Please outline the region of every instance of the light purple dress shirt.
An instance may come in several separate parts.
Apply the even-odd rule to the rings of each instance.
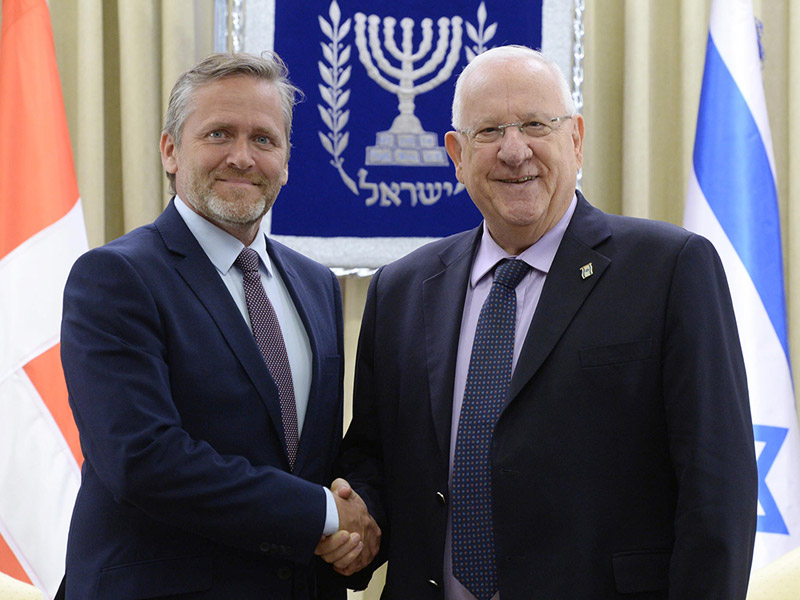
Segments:
[[[480,312],[493,283],[492,270],[499,261],[506,258],[516,258],[529,264],[532,268],[516,288],[516,323],[512,370],[516,365],[542,291],[546,277],[565,232],[575,210],[577,200],[575,196],[566,212],[557,224],[534,244],[516,257],[512,257],[495,242],[484,225],[482,237],[471,269],[462,318],[456,363],[454,387],[451,435],[449,455],[450,463],[450,485],[452,485],[452,464],[455,451],[459,419],[462,406],[473,341]],[[444,563],[445,600],[475,600],[473,596],[452,576],[451,541],[451,515],[448,516]],[[498,592],[491,600],[500,600]]]

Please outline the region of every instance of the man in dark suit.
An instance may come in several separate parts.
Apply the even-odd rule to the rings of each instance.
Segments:
[[[356,494],[326,491],[341,437],[343,357],[341,299],[337,280],[330,270],[267,238],[261,222],[287,179],[292,110],[296,91],[277,56],[212,55],[179,77],[171,96],[161,140],[162,163],[177,195],[157,220],[79,258],[66,285],[62,333],[62,361],[85,460],[68,542],[66,576],[66,598],[220,598],[287,599],[344,598],[345,591],[314,552],[324,533],[334,535],[360,552],[367,528],[374,527]]]
[[[609,215],[592,207],[575,187],[582,160],[583,117],[575,112],[568,85],[558,67],[528,48],[502,47],[481,54],[460,75],[455,92],[452,130],[445,138],[458,177],[485,218],[480,228],[434,242],[379,270],[371,281],[359,344],[353,422],[345,438],[342,471],[379,521],[384,534],[378,562],[389,559],[384,599],[602,600],[619,598],[732,600],[745,598],[755,534],[757,479],[745,373],[726,279],[715,250],[707,240],[667,224]],[[508,282],[511,268],[521,281]]]

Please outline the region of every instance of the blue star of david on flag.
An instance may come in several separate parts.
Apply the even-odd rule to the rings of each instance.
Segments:
[[[757,515],[757,531],[768,533],[789,534],[783,518],[766,482],[766,478],[783,444],[788,432],[787,428],[759,425],[753,425],[755,443],[763,442],[765,444],[757,459],[758,476],[759,482],[758,499],[764,514]]]

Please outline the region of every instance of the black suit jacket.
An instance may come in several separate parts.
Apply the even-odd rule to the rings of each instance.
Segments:
[[[604,214],[589,205],[579,193],[577,208],[555,257],[512,378],[507,400],[495,427],[491,448],[492,502],[501,600],[535,598],[544,600],[638,598],[709,599],[745,598],[756,522],[757,476],[745,373],[728,287],[719,258],[708,240],[671,225]],[[432,243],[377,272],[371,284],[359,342],[354,420],[346,437],[343,470],[366,499],[385,532],[380,560],[389,559],[385,598],[442,598],[443,559],[448,505],[448,469],[455,359],[468,277],[481,228]],[[580,268],[591,262],[593,274],[583,279]]]
[[[343,341],[339,286],[330,270],[268,239],[268,251],[287,286],[307,331],[313,355],[312,385],[294,473],[289,473],[277,390],[251,332],[221,278],[171,203],[157,220],[79,258],[66,285],[62,332],[62,362],[85,459],[67,547],[67,598],[90,599],[148,598],[184,594],[181,598],[315,598],[344,598],[344,589],[324,589],[314,571],[327,572],[312,555],[324,525],[326,500],[320,484],[330,484],[332,459],[340,446],[342,421]]]

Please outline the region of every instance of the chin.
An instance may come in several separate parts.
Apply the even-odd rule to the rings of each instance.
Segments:
[[[542,219],[546,217],[547,213],[546,207],[533,206],[529,205],[510,207],[501,214],[504,221],[510,225],[517,226],[533,226],[539,223]]]

